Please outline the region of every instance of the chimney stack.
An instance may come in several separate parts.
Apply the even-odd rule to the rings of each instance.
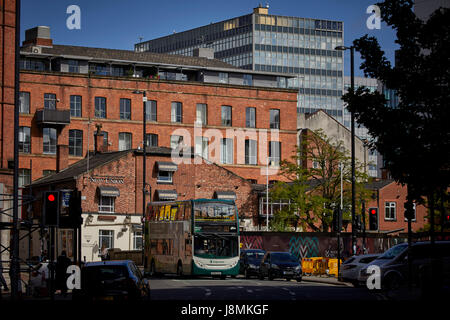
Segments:
[[[100,124],[96,124],[96,128],[97,128],[96,132],[94,134],[95,137],[94,142],[94,154],[105,152],[107,152],[108,147],[104,145],[104,135],[101,131],[102,125]]]
[[[25,33],[25,41],[23,41],[23,46],[33,46],[52,47],[52,40],[50,36],[50,27],[46,26],[39,26],[34,28],[26,30]]]

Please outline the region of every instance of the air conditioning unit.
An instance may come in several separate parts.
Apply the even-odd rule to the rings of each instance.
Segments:
[[[38,46],[32,46],[32,50],[31,48],[32,53],[34,53],[41,54],[42,52],[42,48]]]

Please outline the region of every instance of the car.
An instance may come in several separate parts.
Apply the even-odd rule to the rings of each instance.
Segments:
[[[258,276],[259,272],[259,267],[262,260],[266,252],[265,250],[259,249],[248,249],[244,250],[241,250],[240,258],[239,273],[244,275],[247,279],[253,276]]]
[[[301,265],[298,260],[295,256],[288,252],[267,252],[262,260],[260,264],[259,272],[258,276],[261,281],[267,276],[268,280],[273,280],[275,278],[284,278],[289,281],[295,278],[299,283],[302,279],[302,270]]]
[[[33,297],[39,297],[48,296],[49,290],[48,282],[50,278],[49,261],[43,261],[31,266],[32,270],[30,277],[30,281],[31,291]]]
[[[339,268],[339,273],[338,280],[344,282],[348,282],[352,283],[355,287],[359,287],[358,277],[360,270],[368,264],[380,256],[380,254],[367,254],[363,255],[355,255],[346,260]]]
[[[81,270],[81,289],[73,290],[73,300],[88,300],[95,301],[99,300],[114,301],[137,300],[149,299],[150,295],[150,287],[148,279],[144,278],[141,272],[132,260],[110,260],[108,261],[94,262],[86,263]]]
[[[397,289],[407,283],[408,277],[408,243],[403,243],[392,247],[368,265],[377,265],[380,269],[380,277],[381,289],[389,291]],[[430,285],[431,269],[431,261],[430,254],[432,251],[430,242],[417,242],[411,244],[411,252],[409,256],[411,260],[412,284],[423,289]],[[450,241],[436,241],[434,245],[436,250],[434,257],[439,263],[441,273],[439,277],[439,283],[443,286],[450,286]],[[367,267],[363,267],[360,271],[358,278],[359,283],[365,285],[369,276],[367,273]]]

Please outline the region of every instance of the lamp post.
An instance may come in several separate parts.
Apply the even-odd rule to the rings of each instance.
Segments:
[[[146,91],[139,91],[137,90],[132,93],[138,94],[142,94],[143,96],[143,152],[143,175],[142,198],[142,211],[143,209],[142,216],[142,264],[144,265],[145,252],[144,243],[145,218],[146,198],[146,146],[147,142],[146,135],[146,101],[147,103]]]
[[[352,252],[354,256],[356,253],[356,232],[355,227],[356,225],[355,220],[356,216],[355,209],[355,127],[354,114],[355,113],[351,112],[351,176],[352,180],[351,205],[352,227]],[[334,50],[342,50],[340,51],[350,50],[351,64],[351,90],[354,91],[354,46],[347,47],[345,46],[337,46]]]

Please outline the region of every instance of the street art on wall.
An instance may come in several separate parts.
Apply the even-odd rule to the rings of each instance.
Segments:
[[[299,259],[310,257],[314,257],[318,256],[319,252],[319,241],[317,237],[312,237],[292,236],[289,241],[289,251]]]
[[[242,249],[263,249],[263,243],[262,236],[244,235],[241,236]]]

